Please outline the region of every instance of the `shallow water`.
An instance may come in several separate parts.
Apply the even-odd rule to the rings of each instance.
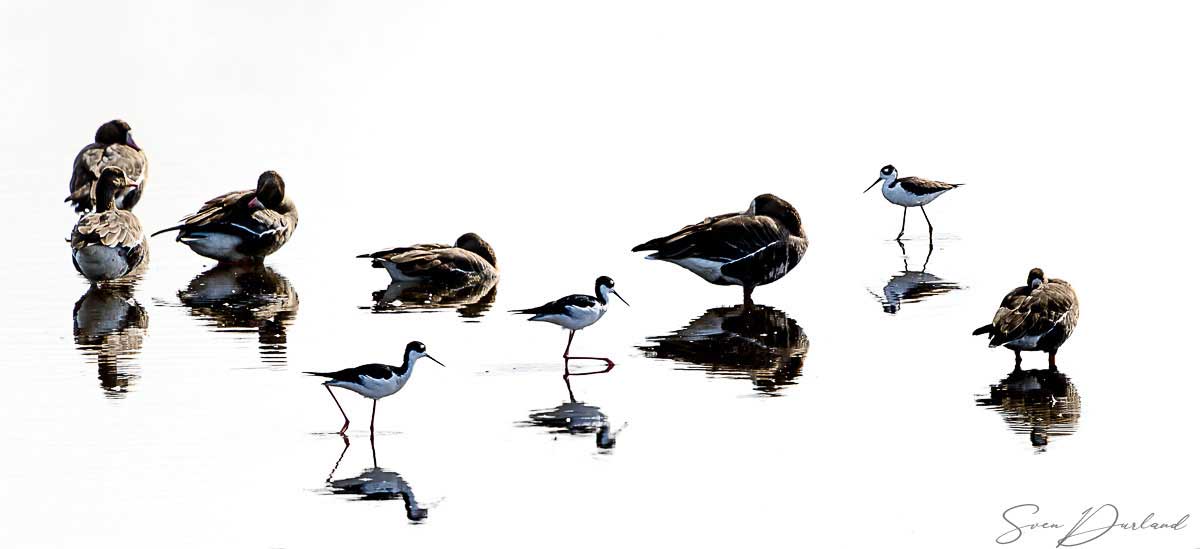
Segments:
[[[6,166],[0,171],[11,267],[4,272],[5,449],[0,454],[0,546],[299,546],[478,543],[510,538],[532,546],[679,543],[785,546],[986,545],[1008,528],[1000,513],[1019,503],[1039,503],[1045,517],[1068,521],[1088,507],[1111,502],[1130,515],[1197,513],[1192,423],[1198,375],[1191,354],[1194,188],[1183,181],[1195,149],[1195,77],[1152,67],[1188,64],[1197,39],[1168,18],[1142,42],[1112,45],[1113,32],[1129,15],[1090,7],[1090,25],[1075,25],[1075,13],[1042,6],[1037,22],[996,12],[985,26],[930,24],[935,8],[883,8],[864,20],[850,7],[820,14],[766,5],[735,12],[713,6],[624,5],[609,12],[546,2],[515,6],[402,4],[373,17],[333,10],[122,8],[124,16],[90,4],[69,21],[56,21],[49,8],[23,5],[5,31],[12,85],[4,88]],[[71,159],[103,119],[125,117],[150,156],[151,178],[136,212],[147,229],[163,228],[218,193],[251,187],[262,169],[279,170],[300,210],[300,224],[291,242],[259,269],[224,269],[159,235],[146,274],[131,287],[93,289],[73,271],[65,242],[75,218],[63,203]],[[758,307],[748,319],[734,315],[741,293],[627,251],[633,245],[714,214],[743,210],[758,192],[775,192],[797,206],[813,244],[789,276],[755,291]],[[1060,376],[1048,373],[1043,353],[1026,353],[1025,374],[1012,376],[1012,355],[969,335],[1034,265],[1073,283],[1083,304],[1079,328],[1059,354]],[[497,249],[502,279],[488,292],[418,292],[389,287],[387,274],[354,255],[401,244],[451,241],[466,230],[479,233]],[[504,312],[590,288],[603,273],[633,305],[615,304],[601,322],[577,335],[573,352],[615,360],[613,371],[562,380],[563,331]],[[379,404],[375,440],[368,438],[369,403],[348,393],[338,395],[352,421],[348,447],[335,432],[342,420],[319,382],[301,372],[399,360],[413,338],[448,367],[422,362],[405,390]],[[914,211],[903,248],[891,240],[902,212],[865,188],[888,161],[910,174],[965,183],[927,208],[936,228],[932,248]],[[104,78],[106,67],[75,63],[91,27],[122,16],[147,24],[121,35],[112,63],[124,67],[119,88],[77,86]],[[1196,546],[1200,537],[1184,532],[1112,535],[1107,546]],[[884,41],[895,27],[949,34],[954,52],[915,31],[913,42]],[[924,84],[877,93],[880,75]],[[1030,534],[1025,546],[1052,546],[1050,534]],[[1094,87],[1089,70],[1122,77]],[[1134,116],[1121,109],[1153,89]],[[1013,26],[1025,26],[1024,41],[1008,40]]]

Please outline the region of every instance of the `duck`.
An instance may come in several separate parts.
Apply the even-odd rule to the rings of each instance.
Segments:
[[[141,267],[148,260],[148,245],[139,220],[132,212],[116,208],[116,197],[122,189],[127,189],[131,183],[121,167],[109,166],[102,169],[91,198],[96,210],[82,215],[75,225],[69,240],[74,268],[93,284],[125,277]]]
[[[146,156],[134,139],[130,125],[123,120],[115,119],[103,124],[97,129],[93,143],[86,146],[75,156],[69,187],[69,195],[64,201],[72,204],[76,212],[82,213],[93,210],[93,187],[105,167],[114,166],[122,169],[126,176],[128,184],[119,190],[115,198],[116,209],[132,210],[139,200],[147,182],[148,164]]]
[[[772,194],[763,194],[756,197],[745,212],[715,216],[685,227],[669,235],[650,240],[634,247],[632,251],[654,251],[645,258],[674,263],[692,272],[713,285],[738,285],[743,287],[743,303],[747,309],[753,306],[752,294],[755,288],[781,279],[799,263],[808,248],[809,242],[797,211],[790,203]]]
[[[1015,352],[1015,369],[1020,370],[1022,351],[1042,351],[1048,353],[1049,368],[1057,371],[1056,358],[1057,351],[1073,333],[1080,316],[1079,301],[1075,291],[1066,280],[1047,278],[1041,268],[1033,268],[1028,273],[1026,285],[1015,288],[1004,297],[991,322],[974,330],[972,335],[989,335],[989,347],[1003,346]]]
[[[197,212],[181,220],[179,224],[156,232],[152,236],[178,230],[177,241],[189,246],[196,253],[224,264],[241,263],[260,263],[265,257],[278,251],[290,238],[298,223],[298,212],[294,203],[285,193],[284,179],[274,170],[261,173],[255,190],[229,192],[207,201]]]
[[[458,287],[493,280],[498,277],[497,259],[493,248],[476,233],[469,232],[460,236],[452,246],[441,244],[421,244],[405,247],[399,247],[360,255],[356,257],[372,259],[372,267],[386,269],[393,282],[415,282]]]

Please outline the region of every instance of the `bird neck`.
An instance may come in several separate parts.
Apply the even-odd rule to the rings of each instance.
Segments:
[[[610,289],[607,286],[597,285],[596,290],[596,296],[598,300],[601,305],[607,305],[609,298]]]

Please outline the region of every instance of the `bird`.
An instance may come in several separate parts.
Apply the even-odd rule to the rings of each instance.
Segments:
[[[1049,365],[1051,370],[1057,370],[1055,359],[1057,351],[1071,335],[1077,324],[1080,314],[1078,296],[1066,280],[1046,278],[1042,269],[1034,268],[1029,271],[1026,285],[1015,288],[1004,297],[991,323],[973,330],[973,335],[989,335],[989,347],[1005,346],[1015,352],[1015,370],[1020,370],[1021,351],[1043,351],[1049,353]]]
[[[575,357],[568,355],[576,331],[583,329],[593,324],[603,317],[608,307],[610,294],[617,297],[628,306],[628,302],[615,291],[615,282],[607,276],[599,276],[595,282],[595,296],[579,294],[569,295],[537,307],[513,310],[512,313],[534,315],[527,320],[548,322],[570,330],[567,345],[563,353],[564,365],[564,380],[569,375],[585,375],[610,371],[614,366],[613,360],[603,357]],[[571,374],[567,368],[568,360],[596,360],[605,362],[607,366],[605,370],[583,374]]]
[[[370,431],[373,438],[374,432],[375,411],[379,399],[395,394],[402,389],[412,376],[414,365],[421,358],[427,358],[444,367],[443,363],[427,354],[425,345],[419,341],[411,341],[404,351],[402,366],[398,367],[383,364],[373,363],[331,372],[303,372],[310,375],[329,378],[324,384],[344,418],[345,422],[338,434],[343,436],[349,427],[350,422],[339,402],[332,391],[332,386],[346,389],[373,400]]]
[[[928,225],[930,238],[932,239],[933,228],[924,207],[944,193],[962,185],[930,180],[914,177],[897,178],[898,173],[895,167],[889,164],[882,168],[878,179],[864,191],[864,194],[883,181],[882,192],[884,197],[890,202],[904,207],[901,230],[895,240],[899,241],[904,233],[908,207],[920,207]]]
[[[670,235],[653,239],[634,247],[632,251],[654,251],[647,259],[665,261],[679,265],[703,278],[710,283],[720,285],[739,285],[743,287],[743,301],[747,310],[753,305],[752,292],[758,286],[769,284],[783,277],[797,265],[807,250],[809,242],[796,209],[786,201],[772,194],[764,194],[756,197],[745,212],[715,216],[685,227]]]
[[[92,197],[96,211],[82,215],[75,225],[69,240],[75,269],[93,283],[116,279],[126,276],[145,263],[148,257],[148,245],[139,220],[132,212],[116,208],[116,197],[120,190],[128,188],[130,182],[124,171],[115,165],[103,168],[94,189]]]
[[[460,236],[453,246],[441,244],[420,244],[407,247],[399,247],[360,255],[356,257],[372,259],[372,267],[386,269],[394,282],[419,282],[460,287],[467,284],[492,280],[498,276],[496,256],[492,247],[477,234],[469,232]]]
[[[280,249],[289,239],[298,224],[298,212],[293,202],[285,193],[285,185],[281,176],[274,171],[266,171],[260,175],[256,189],[226,193],[208,201],[195,213],[182,219],[180,224],[154,232],[152,236],[175,230],[179,231],[176,240],[188,246],[199,255],[216,260],[223,264],[236,263],[256,263]]]
[[[124,171],[130,184],[119,191],[115,198],[116,208],[131,210],[139,200],[147,180],[148,164],[144,153],[134,140],[130,126],[127,122],[118,119],[106,122],[97,129],[94,143],[87,145],[75,157],[69,188],[69,195],[64,201],[72,204],[77,213],[82,213],[93,209],[93,187],[105,167],[112,166],[119,167]]]

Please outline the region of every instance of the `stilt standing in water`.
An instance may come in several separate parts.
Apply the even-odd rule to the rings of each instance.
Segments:
[[[614,281],[605,275],[595,280],[595,296],[579,294],[570,295],[538,307],[509,311],[514,313],[535,315],[528,320],[548,322],[570,330],[567,345],[563,353],[564,365],[564,378],[570,375],[585,375],[610,371],[616,365],[607,357],[576,357],[568,355],[576,331],[583,329],[593,324],[603,317],[607,310],[610,294],[629,305],[614,289],[615,285]],[[596,360],[605,362],[607,366],[604,370],[582,374],[570,374],[567,363],[571,360]]]
[[[953,184],[913,177],[897,178],[898,172],[891,164],[882,168],[878,179],[864,191],[864,194],[883,181],[882,194],[890,202],[904,207],[904,213],[902,217],[902,227],[895,240],[899,241],[904,234],[907,212],[908,207],[920,207],[928,225],[930,238],[932,241],[933,231],[932,224],[923,206],[928,204],[947,191],[961,186],[961,184]]]
[[[426,346],[418,341],[412,341],[406,348],[402,365],[398,367],[373,363],[334,372],[304,372],[308,374],[329,378],[324,384],[335,402],[345,421],[338,435],[344,435],[349,426],[349,419],[330,388],[337,387],[347,389],[373,400],[370,433],[374,437],[374,427],[375,413],[378,400],[396,393],[403,388],[411,377],[415,363],[418,359],[425,357],[444,367],[445,365],[426,353]]]

